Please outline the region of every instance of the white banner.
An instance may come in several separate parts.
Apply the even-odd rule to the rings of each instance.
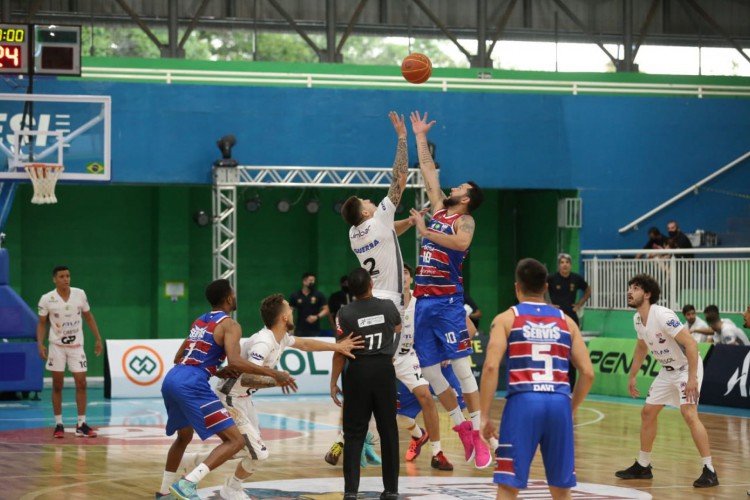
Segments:
[[[140,398],[161,397],[161,385],[166,374],[172,366],[175,355],[184,339],[108,340],[106,342],[111,388],[111,398]],[[299,388],[298,394],[329,394],[330,373],[333,353],[329,351],[321,352],[303,352],[292,347],[285,350],[276,369],[289,371],[296,380]],[[260,390],[258,395],[282,395],[280,387]],[[320,337],[315,340],[333,343],[334,339],[330,337]]]

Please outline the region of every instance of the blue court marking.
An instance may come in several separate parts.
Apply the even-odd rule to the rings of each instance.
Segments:
[[[166,412],[162,398],[123,399],[104,400],[102,390],[89,384],[88,401],[86,415],[88,423],[93,426],[152,426],[166,426]],[[0,431],[53,427],[54,418],[50,396],[51,392],[47,390],[40,393],[41,401],[22,400],[18,401],[0,401]],[[339,430],[338,426],[305,419],[292,418],[268,411],[274,409],[274,400],[281,398],[292,398],[296,402],[303,403],[307,401],[328,401],[333,405],[328,396],[289,396],[255,396],[261,428],[306,432],[322,430]],[[77,410],[75,402],[75,389],[66,387],[63,391],[63,421],[67,428],[75,425]]]

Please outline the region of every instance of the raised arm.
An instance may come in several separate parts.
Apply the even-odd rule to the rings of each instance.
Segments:
[[[388,192],[388,196],[394,206],[398,206],[401,200],[403,192],[405,188],[407,179],[408,161],[407,132],[403,115],[399,116],[396,112],[392,111],[389,114],[389,118],[394,127],[398,137],[397,148],[392,170],[392,181]]]
[[[443,208],[443,200],[447,197],[441,190],[439,185],[436,167],[428,146],[427,135],[431,128],[436,122],[434,121],[427,122],[427,112],[422,117],[417,111],[410,114],[412,129],[416,139],[419,163],[425,186],[431,205],[432,210],[436,211]]]
[[[332,351],[353,359],[356,359],[351,350],[360,349],[364,346],[364,340],[360,337],[353,338],[353,333],[338,342],[326,342],[309,338],[297,337],[295,339],[294,347],[300,350],[308,352],[321,351]]]
[[[450,235],[430,230],[426,226],[423,215],[414,209],[410,209],[410,218],[414,223],[420,236],[424,237],[435,243],[454,250],[464,251],[468,249],[472,241],[475,229],[475,223],[473,217],[467,214],[461,216],[456,225],[456,234]]]

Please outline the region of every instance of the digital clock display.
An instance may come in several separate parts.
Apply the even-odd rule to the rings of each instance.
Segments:
[[[0,73],[20,74],[24,74],[28,72],[28,37],[29,25],[0,24]]]

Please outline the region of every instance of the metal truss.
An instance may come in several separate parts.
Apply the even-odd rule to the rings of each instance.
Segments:
[[[237,188],[252,186],[279,187],[320,187],[337,188],[344,187],[367,188],[389,188],[392,177],[392,169],[381,167],[315,167],[293,166],[240,166],[236,167],[213,167],[213,279],[228,279],[236,291],[237,279],[237,218]],[[429,203],[421,174],[419,169],[409,169],[406,187],[416,189],[415,198],[416,206],[426,207]],[[419,251],[419,238],[417,238],[415,251]]]

